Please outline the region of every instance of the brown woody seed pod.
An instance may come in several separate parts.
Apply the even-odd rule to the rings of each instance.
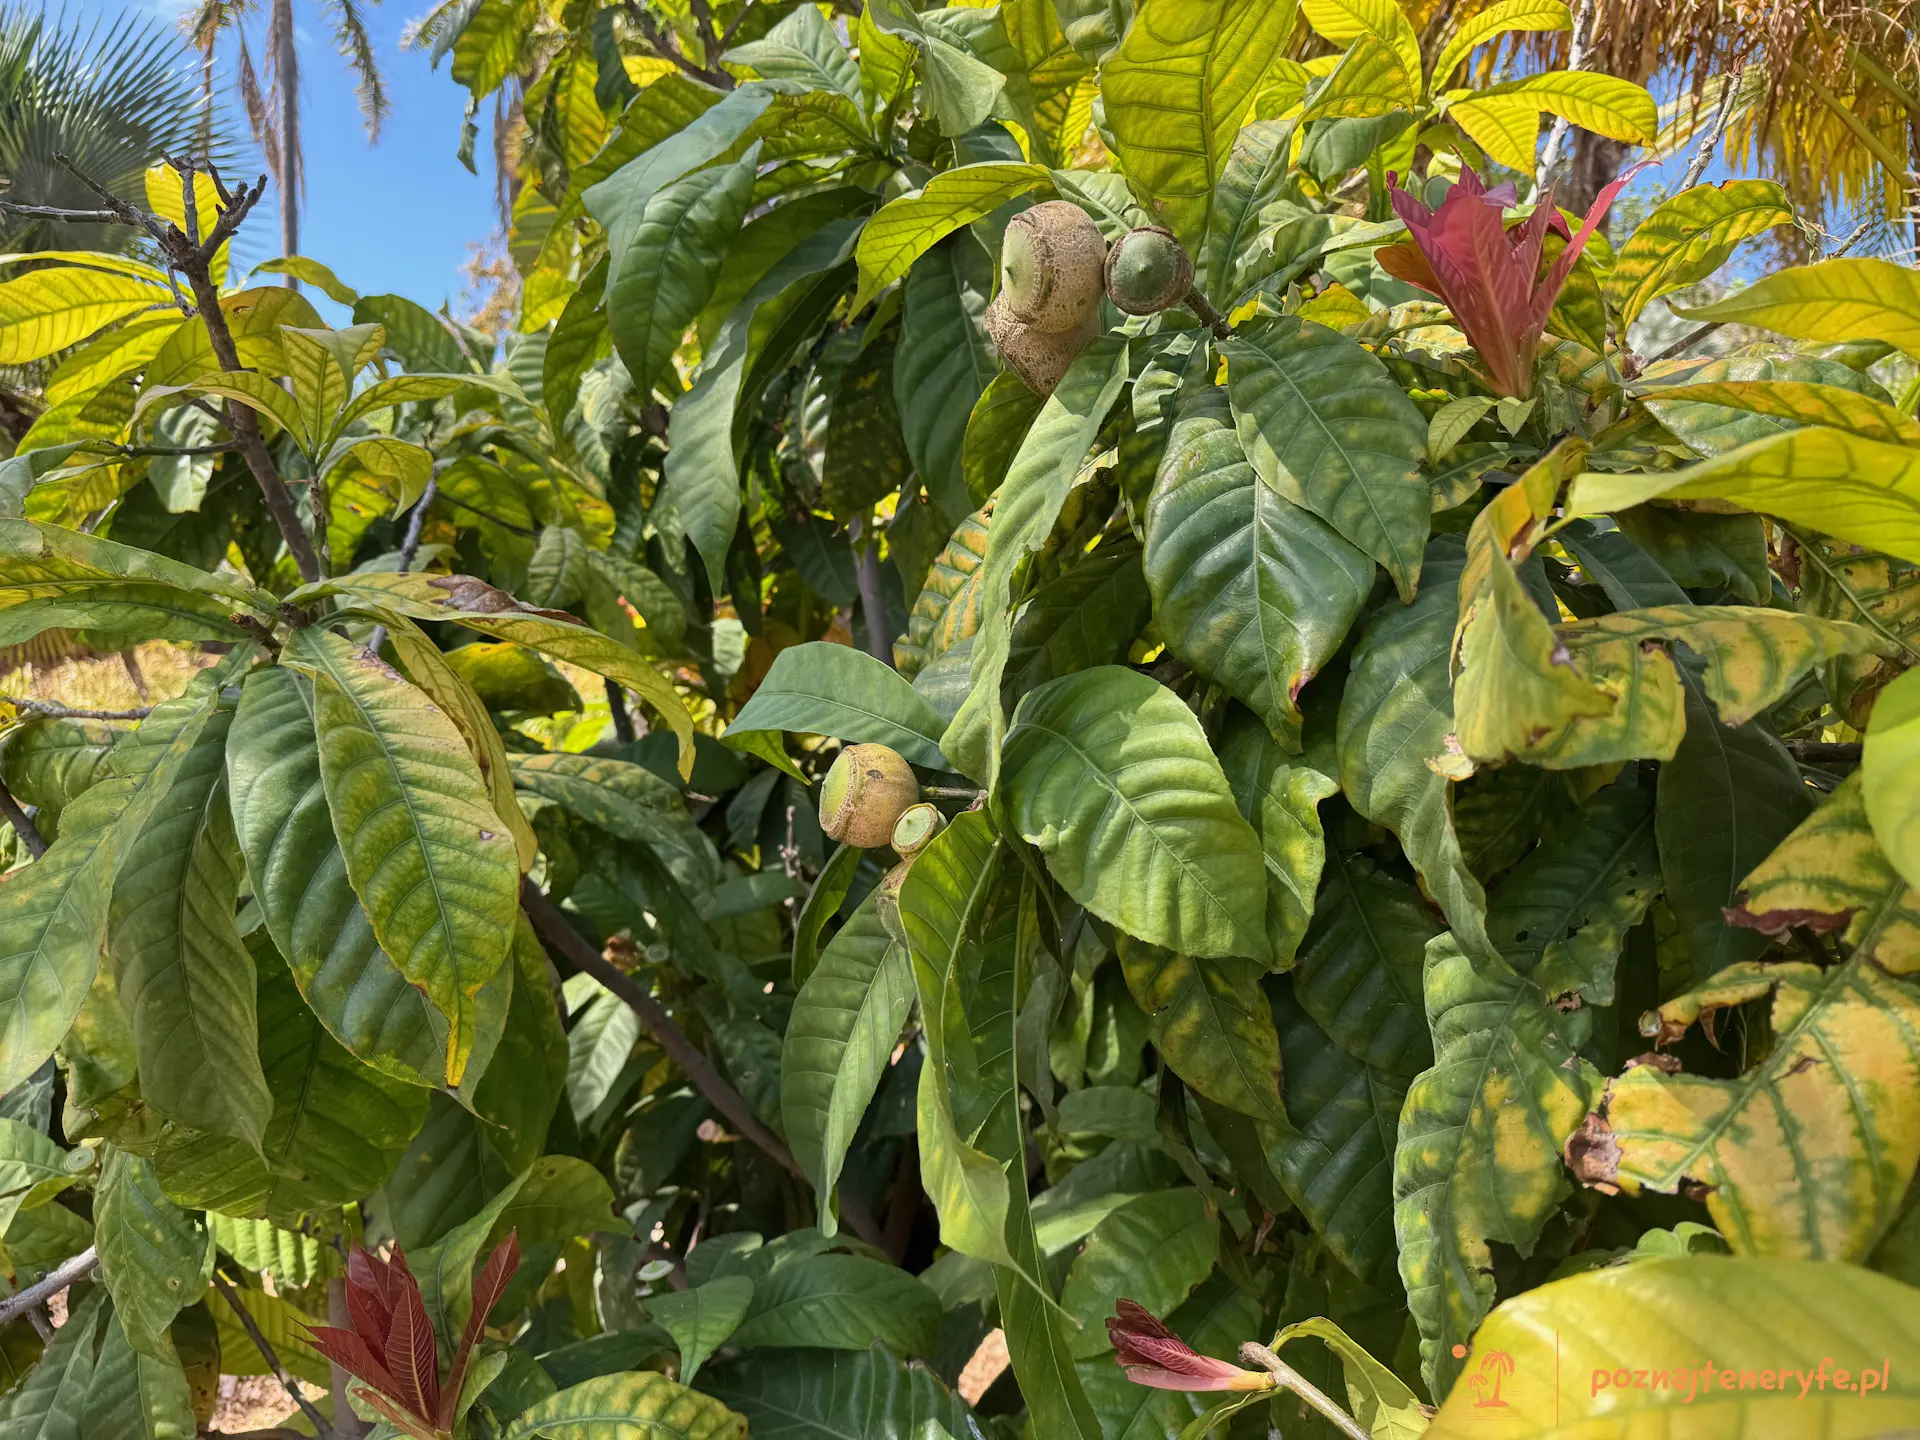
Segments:
[[[1082,349],[1101,332],[1097,307],[1078,331],[1054,334],[1025,325],[1012,314],[1000,296],[995,298],[984,314],[986,329],[1009,368],[1034,392],[1043,396],[1051,394]]]
[[[891,748],[877,743],[846,746],[835,760],[822,784],[819,815],[821,829],[832,839],[856,848],[869,849],[887,845],[900,815],[919,800],[919,785],[908,762]]]
[[[1106,247],[1097,225],[1083,210],[1069,202],[1048,200],[1014,217],[1008,226],[1002,245],[1001,295],[1013,318],[1036,331],[1059,334],[1078,332],[1097,311],[1103,288]]]
[[[1129,232],[1114,243],[1105,262],[1105,286],[1107,295],[1122,312],[1138,315],[1155,313],[1181,301],[1192,287],[1193,269],[1191,258],[1170,231],[1159,227],[1142,227]]]

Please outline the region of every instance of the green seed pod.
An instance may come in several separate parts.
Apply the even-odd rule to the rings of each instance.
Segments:
[[[902,946],[909,943],[900,914],[899,897],[914,861],[913,856],[902,860],[886,873],[874,891],[876,915],[890,936]]]
[[[1039,332],[1075,333],[1099,310],[1107,248],[1096,224],[1083,210],[1068,201],[1045,201],[1014,217],[1003,238],[1001,296],[1014,319]]]
[[[994,298],[984,315],[986,329],[1009,368],[1034,392],[1043,396],[1051,394],[1078,354],[1102,331],[1097,307],[1079,330],[1065,334],[1040,331],[1018,320],[1005,305],[1003,296]]]
[[[911,858],[927,845],[945,825],[945,818],[934,804],[922,802],[909,807],[902,813],[893,830],[891,841],[893,847],[902,857]]]
[[[822,784],[819,815],[820,827],[830,838],[856,848],[869,849],[888,845],[900,814],[919,800],[919,784],[908,762],[891,748],[876,743],[846,746],[834,762]]]
[[[1105,287],[1107,295],[1122,312],[1138,315],[1155,313],[1179,302],[1190,292],[1193,278],[1192,260],[1171,232],[1159,227],[1145,227],[1132,230],[1115,242],[1105,263]]]

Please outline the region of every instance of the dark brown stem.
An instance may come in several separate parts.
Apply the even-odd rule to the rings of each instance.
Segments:
[[[623,0],[623,10],[648,47],[660,58],[668,61],[690,76],[721,89],[735,89],[733,78],[717,68],[713,55],[709,55],[709,66],[700,66],[683,53],[670,32],[663,31],[651,15],[633,0]]]
[[[1859,742],[1823,742],[1796,740],[1789,740],[1784,742],[1788,751],[1795,760],[1807,763],[1857,763],[1862,759],[1863,745]]]
[[[858,553],[856,560],[856,574],[861,611],[866,630],[868,652],[890,668],[892,662],[879,565],[877,540],[871,540]],[[859,548],[866,525],[863,517],[855,516],[849,523],[849,534],[854,545]]]
[[[633,742],[636,737],[632,718],[626,704],[624,690],[615,680],[609,678],[604,681],[605,691],[617,740],[623,744]]]
[[[1222,342],[1230,336],[1232,328],[1225,315],[1221,312],[1195,287],[1189,291],[1183,302]]]
[[[275,657],[279,655],[281,648],[280,643],[268,627],[253,617],[242,613],[234,613],[229,616],[230,620],[248,633]]]
[[[716,1109],[748,1140],[800,1181],[808,1178],[786,1145],[758,1117],[744,1099],[653,998],[596,950],[530,880],[522,879],[521,904],[537,933],[580,971],[590,975],[634,1010],[657,1044]],[[870,1244],[881,1245],[884,1237],[864,1208],[842,1197],[841,1211],[851,1228]]]
[[[21,697],[0,696],[0,703],[9,704],[18,709],[56,717],[113,720],[141,719],[150,714],[153,707],[139,707],[123,710],[114,710],[67,707],[56,703]]]
[[[7,821],[26,846],[31,857],[37,861],[47,850],[47,844],[32,819],[28,817],[4,783],[0,783],[0,817]]]
[[[235,1313],[237,1319],[272,1372],[315,1430],[317,1437],[335,1434],[291,1376],[230,1283],[216,1271],[212,1277],[212,1283]]]

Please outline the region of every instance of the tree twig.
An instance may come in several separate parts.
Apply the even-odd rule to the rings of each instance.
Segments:
[[[1260,1366],[1277,1377],[1281,1388],[1292,1390],[1333,1424],[1348,1440],[1373,1440],[1368,1432],[1349,1413],[1280,1358],[1270,1349],[1254,1342],[1244,1342],[1240,1348],[1242,1357],[1247,1363]]]
[[[623,11],[644,42],[658,57],[673,64],[689,76],[723,89],[735,89],[733,79],[723,71],[697,64],[682,51],[670,32],[663,31],[654,19],[634,0],[623,0]]]
[[[1698,183],[1716,151],[1730,117],[1733,101],[1739,89],[1739,72],[1723,81],[1723,91],[1713,120],[1698,146],[1678,189],[1683,192]]]
[[[46,853],[47,844],[33,820],[27,816],[4,782],[0,782],[0,817],[8,822],[26,846],[32,858],[38,860]]]
[[[522,879],[521,905],[540,936],[568,959],[580,971],[590,975],[634,1010],[660,1047],[714,1107],[747,1139],[799,1180],[808,1178],[788,1147],[758,1117],[744,1099],[653,998],[596,950],[530,880]],[[871,1245],[882,1246],[885,1237],[865,1209],[843,1193],[840,1208],[850,1228]]]
[[[1226,316],[1210,303],[1196,286],[1192,288],[1182,302],[1223,342],[1231,335],[1231,326]]]
[[[410,517],[397,564],[397,573],[408,573],[417,553],[426,512],[437,494],[437,475],[430,477]],[[369,637],[368,648],[377,656],[382,652],[387,636],[387,626],[377,625]]]
[[[98,1267],[98,1257],[94,1246],[89,1246],[84,1251],[61,1264],[39,1281],[0,1302],[0,1327],[10,1322],[15,1318],[90,1275]]]
[[[151,713],[153,707],[139,707],[123,710],[76,708],[29,698],[0,695],[0,704],[9,704],[18,709],[56,717],[110,720],[123,720],[142,719]]]
[[[216,1271],[212,1277],[212,1283],[233,1310],[240,1324],[275,1376],[315,1429],[317,1437],[334,1433],[325,1419],[312,1404],[287,1370],[230,1283]]]
[[[531,538],[537,534],[534,530],[511,523],[477,506],[448,494],[441,494],[437,497],[446,503],[473,514],[512,533]]]
[[[866,546],[857,550],[856,573],[861,612],[865,624],[868,653],[891,668],[892,658],[879,565],[877,540],[870,540]],[[859,548],[867,523],[866,517],[856,516],[849,521],[849,535],[854,546]]]
[[[1568,72],[1584,70],[1590,46],[1594,7],[1591,0],[1583,0],[1575,14],[1567,64]],[[1554,121],[1537,167],[1532,199],[1537,201],[1545,189],[1571,124],[1565,115],[1559,115]]]
[[[1799,740],[1788,740],[1783,742],[1795,760],[1810,763],[1857,763],[1862,759],[1863,747],[1862,742],[1826,742]]]

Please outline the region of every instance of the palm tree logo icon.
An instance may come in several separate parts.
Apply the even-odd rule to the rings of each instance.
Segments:
[[[1478,1373],[1468,1377],[1467,1383],[1476,1393],[1474,1408],[1507,1408],[1507,1402],[1501,1398],[1501,1385],[1504,1378],[1514,1373],[1515,1363],[1511,1355],[1503,1351],[1496,1350],[1488,1352],[1482,1357]]]

